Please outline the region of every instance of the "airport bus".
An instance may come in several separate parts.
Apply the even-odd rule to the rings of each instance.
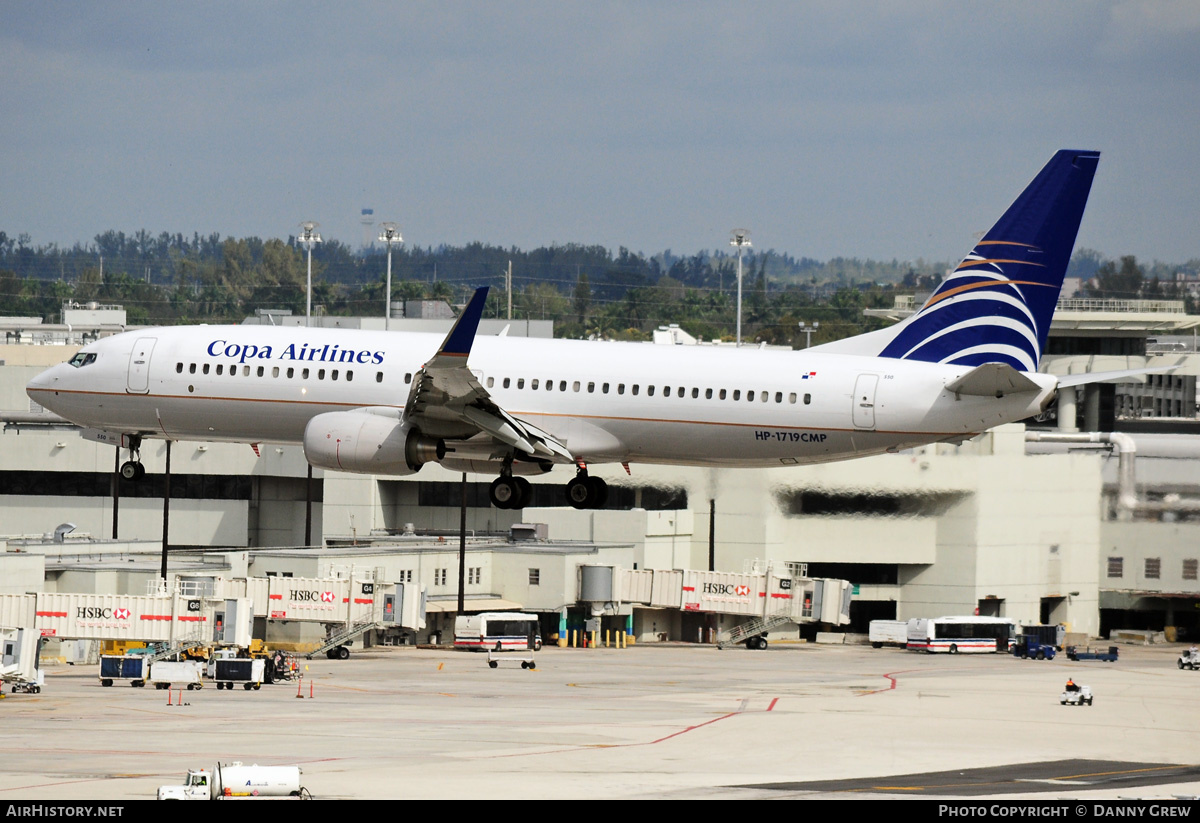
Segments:
[[[949,616],[937,618],[918,618],[909,620],[907,630],[907,649],[917,651],[955,653],[983,653],[1008,652],[1011,639],[1016,635],[1013,621],[1007,618],[970,616]]]
[[[454,647],[458,649],[484,651],[539,650],[542,644],[537,615],[511,612],[486,612],[475,615],[464,615],[456,617]]]

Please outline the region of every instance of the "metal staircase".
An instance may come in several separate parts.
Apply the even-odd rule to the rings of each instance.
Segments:
[[[743,643],[750,638],[792,621],[791,614],[785,612],[758,617],[737,626],[730,630],[719,632],[716,646],[720,649]]]
[[[321,645],[306,654],[306,658],[311,660],[316,655],[327,652],[344,644],[360,636],[371,629],[379,627],[377,622],[370,620],[351,624],[345,628],[329,635]],[[349,656],[348,649],[342,656],[343,659]]]

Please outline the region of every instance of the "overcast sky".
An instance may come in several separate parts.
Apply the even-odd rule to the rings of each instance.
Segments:
[[[726,248],[730,228],[749,227],[755,247],[824,259],[838,255],[891,259],[959,259],[1058,148],[1099,149],[1103,155],[1077,246],[1175,263],[1199,256],[1200,2],[961,3],[623,2],[56,3],[0,1],[0,231],[29,234],[34,244],[88,242],[105,229],[287,238],[305,218],[317,220],[326,236],[359,246],[361,208],[400,224],[406,242],[423,246],[479,241],[522,248],[577,242],[651,253]]]

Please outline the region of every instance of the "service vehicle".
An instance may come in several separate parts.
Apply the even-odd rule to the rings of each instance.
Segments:
[[[877,649],[887,645],[906,646],[908,641],[907,629],[908,625],[907,621],[891,620],[872,620],[869,624],[868,639],[873,648]]]
[[[455,648],[476,651],[497,651],[540,650],[542,643],[537,615],[509,612],[486,612],[475,615],[457,616],[455,623]]]
[[[1084,705],[1091,706],[1093,702],[1093,696],[1089,686],[1079,686],[1076,690],[1066,689],[1060,694],[1060,705]]]
[[[211,770],[204,769],[188,770],[184,784],[163,786],[158,789],[157,800],[203,800],[269,798],[288,798],[311,799],[311,795],[300,783],[302,772],[300,766],[246,766],[239,762],[224,764],[219,763]]]
[[[202,662],[193,660],[181,661],[154,661],[150,666],[150,672],[148,681],[154,685],[157,690],[169,689],[173,685],[193,690],[203,688],[203,678],[206,666]]]
[[[101,655],[100,659],[99,678],[101,685],[105,687],[110,687],[118,680],[128,681],[133,688],[143,687],[148,679],[150,667],[150,663],[145,656],[138,654],[124,654],[120,655]]]
[[[917,651],[948,653],[995,653],[999,651],[1008,652],[1014,633],[1013,621],[1007,618],[972,616],[949,616],[937,618],[914,618],[907,622],[907,649]]]
[[[1066,652],[1069,659],[1075,661],[1092,661],[1115,662],[1118,658],[1119,651],[1117,646],[1109,646],[1107,652],[1095,651],[1091,651],[1089,646],[1081,650],[1076,646],[1068,646]]]
[[[1040,641],[1035,635],[1022,635],[1013,644],[1011,650],[1014,657],[1040,660],[1053,659],[1057,651],[1054,645]]]
[[[1194,647],[1181,653],[1178,659],[1178,668],[1193,670],[1200,669],[1200,651]]]
[[[207,676],[216,683],[217,689],[231,690],[240,683],[245,690],[259,690],[264,681],[267,661],[262,658],[241,657],[236,649],[217,650],[207,664]]]

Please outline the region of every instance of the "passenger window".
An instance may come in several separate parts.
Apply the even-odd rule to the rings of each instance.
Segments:
[[[218,364],[216,367],[216,375],[220,376],[221,375],[223,374],[223,364]]]
[[[713,396],[713,391],[711,388],[707,388],[705,394],[706,399],[707,399],[711,400]]]
[[[257,366],[257,376],[259,377],[263,377],[264,375],[265,367],[261,366]]]
[[[625,384],[621,383],[622,384],[618,384],[617,391],[617,395],[623,395],[625,392]]]
[[[278,378],[280,373],[279,367],[273,367],[272,370],[272,377],[274,378]]]
[[[782,396],[783,398],[782,392],[776,392],[775,397],[775,402],[778,403],[782,403]]]
[[[292,379],[294,375],[294,367],[289,367],[286,371],[286,376],[288,379]],[[382,376],[380,372],[380,377]]]
[[[189,364],[189,374],[195,374],[196,372],[196,365],[196,363]]]
[[[325,380],[325,369],[319,369],[317,373],[317,380]]]
[[[650,384],[647,388],[647,395],[651,397],[655,395],[655,386]]]
[[[726,389],[721,389],[719,392],[719,399],[721,400],[725,400],[726,398]]]
[[[678,387],[677,392],[677,397],[682,398],[685,396],[685,388],[683,387]]]
[[[488,377],[487,380],[487,385],[486,383],[488,389],[494,388],[494,382],[495,382],[493,377]]]
[[[746,396],[747,402],[753,402],[755,394],[753,390],[747,390]]]
[[[699,394],[699,389],[694,387],[692,390],[691,395],[693,399],[694,399],[698,398]]]
[[[766,391],[761,391],[760,401],[764,403],[768,402],[768,397],[769,393]]]
[[[517,381],[517,389],[523,389],[524,387],[524,378],[518,378]]]
[[[331,371],[331,380],[335,381],[338,380],[339,370],[336,370],[336,369]]]
[[[539,386],[539,379],[531,379],[531,390],[536,390]]]
[[[310,371],[308,368],[303,368],[301,375],[302,379],[306,380],[309,379]]]
[[[203,374],[208,375],[210,370],[210,364],[206,363],[205,365],[204,363],[202,370]]]
[[[636,396],[639,392],[639,385],[635,383],[632,387],[631,393]]]
[[[502,388],[506,389],[510,388],[510,378],[507,377],[502,380]]]
[[[383,371],[378,371],[376,377],[376,382],[378,383],[382,383],[383,381]]]
[[[250,376],[251,367],[248,365],[243,365],[243,376],[247,377]]]
[[[70,362],[71,365],[77,368],[81,366],[84,358],[82,354],[74,356]],[[176,373],[182,373],[183,365],[180,361],[176,367]]]
[[[573,391],[577,393],[581,390],[580,389],[581,385],[579,381],[574,381],[573,384]]]
[[[741,396],[741,390],[733,390],[732,400],[736,401],[740,400]]]
[[[805,405],[811,404],[811,394],[807,393],[803,396],[803,401]]]
[[[607,383],[603,383],[602,386],[602,393],[608,394],[609,390],[609,384]]]
[[[595,383],[590,381],[587,385],[587,393],[594,393],[595,389]]]
[[[789,394],[789,403],[794,405],[797,401],[797,393],[793,392]]]
[[[345,378],[347,382],[348,382],[352,381],[353,377],[353,371],[351,370],[347,370]]]
[[[404,381],[406,385],[411,383],[412,381],[412,374],[410,373],[406,373],[405,375],[405,379]]]
[[[559,382],[559,391],[566,391],[566,385],[567,385],[565,380]],[[577,387],[577,383],[576,386],[576,390],[578,390]]]

